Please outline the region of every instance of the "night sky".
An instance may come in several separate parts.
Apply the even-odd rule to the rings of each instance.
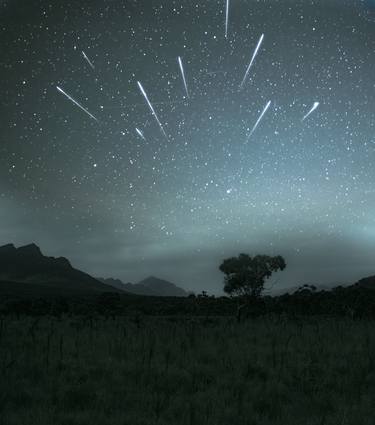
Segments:
[[[213,0],[92,0],[84,1],[4,0],[0,2],[0,91],[1,95],[0,146],[0,244],[12,242],[16,245],[37,242],[45,255],[66,256],[74,266],[95,276],[112,277],[134,282],[151,275],[170,280],[187,289],[219,293],[224,285],[218,267],[222,259],[242,252],[284,256],[288,268],[279,276],[278,287],[312,283],[346,283],[375,273],[375,1],[350,0],[230,0],[227,39],[225,35],[226,2]],[[160,128],[136,82],[140,82],[160,119]],[[240,86],[261,35],[265,34],[243,86]],[[93,117],[69,100],[57,87],[79,102]],[[189,97],[184,87],[178,56],[183,64]],[[303,122],[316,101],[320,104]],[[263,111],[258,127],[250,134]]]

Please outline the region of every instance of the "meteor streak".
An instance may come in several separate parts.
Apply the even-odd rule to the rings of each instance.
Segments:
[[[145,141],[146,141],[146,138],[145,138],[143,133],[140,129],[136,128],[136,131],[139,136]]]
[[[262,112],[257,121],[252,130],[247,138],[247,142],[248,142],[250,138],[255,131],[261,121],[271,104],[271,101],[269,101]]]
[[[138,86],[148,105],[163,134],[167,140],[169,140],[167,135],[156,113],[151,103],[148,98],[146,93],[142,85],[138,80],[137,82]]]
[[[93,64],[83,50],[82,53],[84,58],[88,63],[90,67],[94,70],[95,68]]]
[[[226,0],[226,14],[225,31],[225,38],[228,38],[228,30],[229,14],[229,4],[230,0]]]
[[[249,72],[256,57],[258,53],[260,47],[262,43],[264,36],[264,34],[262,34],[255,49],[251,60],[245,73],[245,75],[240,85],[241,90],[247,78]]]
[[[182,57],[178,57],[178,60],[184,84],[185,89],[187,96],[187,98],[189,98],[189,94],[186,80],[184,70],[183,64],[181,58]]]
[[[320,103],[318,102],[314,102],[313,106],[312,107],[308,113],[302,118],[302,122],[306,119],[319,107]]]
[[[77,106],[93,119],[98,122],[98,119],[93,115],[86,109],[82,106],[74,99],[62,89],[58,86],[56,86],[57,90],[67,97],[70,100]]]

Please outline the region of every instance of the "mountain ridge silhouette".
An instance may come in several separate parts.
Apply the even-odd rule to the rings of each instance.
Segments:
[[[138,295],[153,296],[158,296],[187,297],[188,293],[183,289],[179,287],[175,284],[165,280],[158,278],[154,276],[149,276],[148,278],[144,279],[137,283],[123,283],[120,279],[106,278],[98,278],[98,280],[106,284],[127,292]]]
[[[15,282],[19,284],[33,284],[52,287],[57,291],[77,291],[83,293],[109,292],[108,287],[88,274],[73,267],[68,259],[64,257],[52,257],[44,256],[39,247],[33,243],[16,248],[13,244],[7,244],[0,247],[0,281],[6,282],[8,286],[11,282]],[[112,288],[111,292],[119,292],[117,288]]]

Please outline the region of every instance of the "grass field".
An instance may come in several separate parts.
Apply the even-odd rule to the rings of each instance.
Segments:
[[[345,319],[312,318],[301,321],[281,321],[271,317],[261,318],[238,324],[227,318],[205,319],[149,318],[134,319],[124,318],[87,320],[83,318],[0,318],[0,425],[27,425],[32,424],[55,425],[144,425],[148,424],[273,425],[311,424],[356,425],[375,423],[375,323]]]

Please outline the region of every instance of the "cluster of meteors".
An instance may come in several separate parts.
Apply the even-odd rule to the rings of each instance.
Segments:
[[[162,133],[167,140],[169,140],[164,128],[160,120],[141,83],[142,82],[137,81],[138,86],[146,102]],[[264,34],[262,34],[258,41],[250,61],[243,78],[239,86],[239,90],[242,90],[248,78],[249,73],[257,56],[264,39]],[[57,90],[63,94],[91,118],[98,122],[98,119],[79,103],[61,88],[57,86]],[[261,122],[270,106],[272,102],[270,99],[264,108],[255,124],[246,139],[247,143]],[[190,98],[184,67],[180,56],[177,58],[186,94],[187,99]],[[225,27],[225,38],[228,39],[229,14],[230,0],[226,0]],[[302,119],[302,122],[306,120],[319,106],[320,102],[314,102],[312,107]],[[92,69],[96,69],[93,64],[83,50],[82,52],[83,57]],[[140,129],[136,128],[136,132],[144,141],[146,139],[143,133]]]

